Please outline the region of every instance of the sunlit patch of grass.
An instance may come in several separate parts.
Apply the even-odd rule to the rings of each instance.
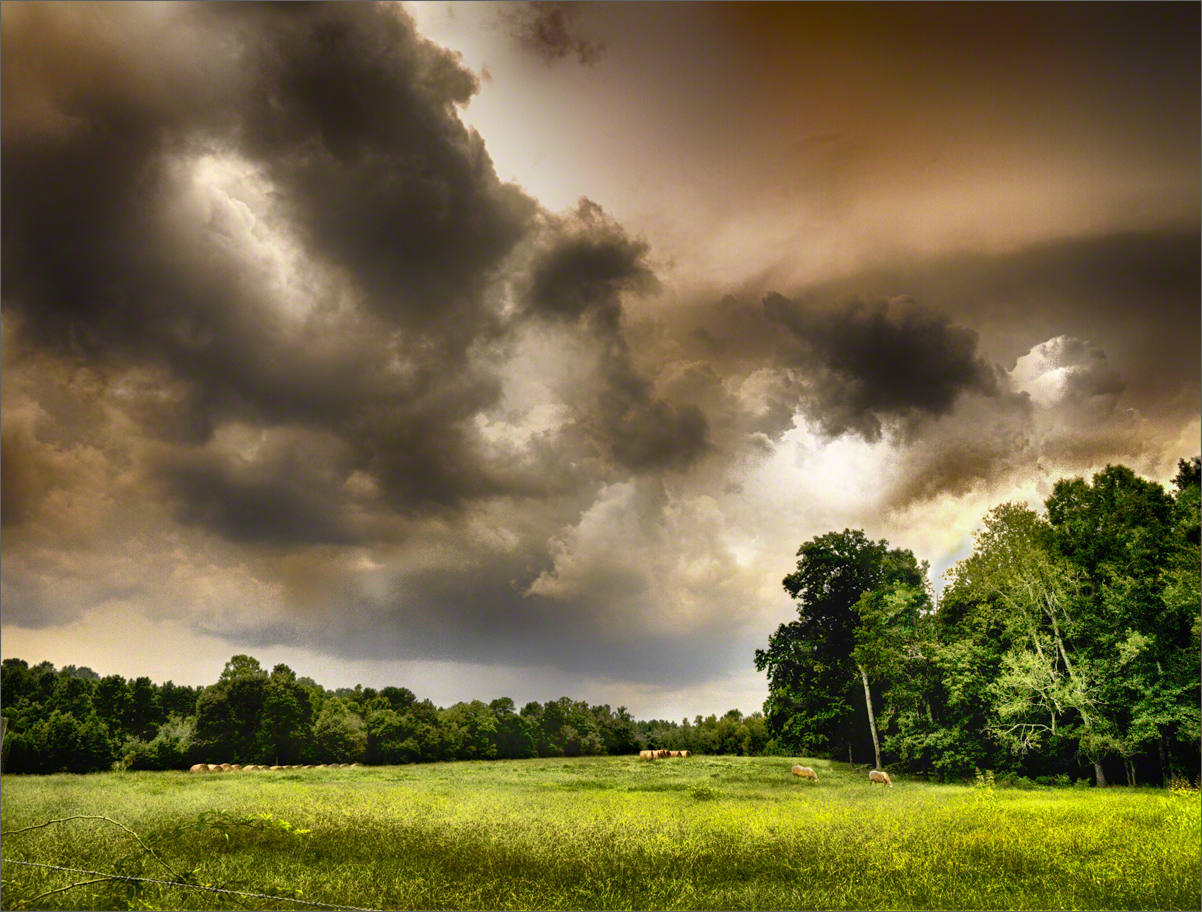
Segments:
[[[151,773],[4,778],[0,809],[4,831],[74,813],[106,813],[152,840],[218,809],[233,817],[270,814],[310,833],[300,838],[285,830],[190,831],[161,845],[166,860],[208,882],[263,891],[298,889],[305,900],[377,908],[625,908],[957,909],[984,908],[1199,908],[1198,803],[1152,789],[996,791],[989,802],[976,801],[971,787],[899,781],[893,789],[874,786],[842,764],[812,759],[698,757],[650,762],[618,757],[202,776]],[[137,848],[127,835],[73,822],[4,839],[5,857],[105,870]],[[220,897],[166,887],[127,888],[109,883],[48,896],[39,908],[245,908]],[[68,875],[5,865],[5,904],[69,883]],[[797,761],[819,770],[818,784],[790,776]]]

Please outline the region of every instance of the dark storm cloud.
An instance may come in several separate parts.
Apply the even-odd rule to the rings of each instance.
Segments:
[[[1034,345],[1068,332],[1095,343],[1127,375],[1126,401],[1148,413],[1171,409],[1180,416],[1198,412],[1198,365],[1202,358],[1202,314],[1197,303],[1202,280],[1202,238],[1196,226],[1061,239],[1001,253],[964,253],[895,262],[839,280],[808,286],[805,291],[824,301],[848,294],[910,295],[978,331],[989,346],[986,356],[1008,368]]]
[[[996,377],[990,365],[976,353],[976,332],[953,324],[947,316],[922,307],[909,298],[869,302],[859,298],[846,299],[833,307],[820,307],[806,299],[790,300],[775,292],[763,300],[768,320],[788,330],[791,336],[784,352],[785,364],[799,369],[806,377],[811,413],[829,435],[855,431],[869,440],[879,439],[883,420],[948,414],[961,393],[971,390],[991,395],[997,390]]]
[[[599,61],[605,49],[604,44],[591,42],[581,35],[576,27],[581,12],[579,4],[549,0],[532,0],[524,3],[517,3],[504,14],[512,34],[520,44],[550,65],[574,54],[581,65],[589,66]]]
[[[32,446],[27,434],[21,434],[14,428],[6,428],[0,436],[0,524],[7,528],[20,526],[29,518],[30,514],[52,483],[52,479],[42,466],[36,462],[31,452]]]
[[[592,335],[602,347],[600,374],[595,393],[579,417],[578,426],[604,454],[630,470],[687,469],[708,449],[708,426],[705,414],[694,404],[672,402],[656,394],[653,380],[640,375],[633,365],[623,325],[623,296],[652,291],[659,286],[647,261],[648,244],[631,238],[591,200],[582,199],[576,210],[556,227],[548,243],[537,253],[531,267],[524,300],[529,316],[578,325]]]
[[[515,187],[499,183],[479,136],[466,130],[453,111],[473,94],[476,82],[451,54],[417,38],[404,14],[373,4],[196,6],[180,14],[205,40],[207,57],[181,63],[151,59],[142,65],[167,86],[157,93],[104,78],[74,86],[59,103],[74,124],[68,134],[4,137],[6,290],[17,303],[36,301],[43,331],[61,337],[68,321],[108,340],[116,334],[126,340],[162,310],[163,288],[144,288],[143,272],[170,269],[172,253],[153,232],[155,211],[171,188],[164,177],[164,156],[191,151],[233,152],[252,160],[269,177],[280,212],[314,257],[350,271],[374,308],[405,327],[459,351],[483,330],[489,316],[478,300],[484,281],[524,233],[536,206]],[[169,276],[174,291],[189,281],[203,301],[186,302],[199,331],[221,332],[226,289],[207,286],[200,276]],[[19,27],[7,31],[6,57],[23,55]],[[209,90],[184,88],[184,75],[208,76]],[[136,58],[146,51],[132,46],[123,50]]]
[[[478,348],[502,336],[502,320],[486,289],[531,226],[536,204],[516,187],[499,182],[479,136],[465,128],[454,111],[474,93],[477,82],[453,54],[419,38],[401,9],[379,4],[267,4],[118,9],[29,5],[6,12],[4,36],[3,253],[5,306],[20,314],[19,346],[44,348],[103,367],[115,376],[135,368],[152,376],[124,405],[149,433],[185,445],[203,444],[223,419],[236,418],[266,427],[294,422],[345,436],[352,449],[347,468],[375,471],[393,502],[405,509],[441,507],[504,490],[504,482],[474,469],[476,437],[465,423],[498,397],[498,385],[479,361]],[[277,504],[293,521],[248,537],[339,538],[343,533],[314,526],[316,505],[267,482],[273,468],[263,464],[244,476],[177,466],[163,475],[178,484],[185,517],[232,535],[245,514],[238,501]],[[195,167],[206,156],[239,172],[263,204],[253,216],[239,199],[195,201]],[[265,227],[297,243],[295,288],[287,289],[254,259],[270,253]]]
[[[339,495],[339,481],[317,471],[311,452],[294,440],[291,445],[252,462],[189,452],[168,460],[159,469],[159,477],[167,483],[180,522],[203,525],[236,542],[278,544],[348,544],[357,540],[341,517],[347,505]]]
[[[466,345],[481,331],[487,315],[478,300],[491,271],[524,235],[536,205],[517,188],[498,181],[481,137],[463,127],[453,108],[467,103],[478,87],[475,78],[449,52],[416,37],[411,22],[398,13],[360,4],[343,4],[278,13],[268,4],[261,6],[205,9],[240,25],[249,18],[261,38],[245,51],[239,69],[253,75],[240,125],[244,150],[266,164],[277,186],[288,221],[301,232],[313,250],[352,271],[378,310],[445,344]]]
[[[942,496],[960,497],[1012,481],[1036,466],[1048,471],[1087,472],[1108,461],[1124,461],[1154,475],[1166,432],[1172,438],[1198,409],[1199,313],[1199,235],[1195,229],[1167,229],[1058,240],[1004,253],[915,258],[807,287],[787,298],[772,292],[760,308],[746,302],[758,297],[754,282],[714,304],[698,305],[675,331],[687,349],[731,376],[758,375],[756,394],[764,427],[738,426],[778,438],[798,410],[826,434],[856,432],[873,441],[886,426],[901,427],[905,446],[897,456],[898,479],[885,496],[885,507],[896,511]]]
[[[655,275],[645,260],[650,249],[645,242],[628,238],[620,226],[606,217],[600,206],[584,198],[556,243],[542,254],[533,266],[527,300],[530,311],[540,315],[574,321],[584,318],[597,324],[600,330],[616,336],[619,332],[622,310],[621,297],[624,293],[649,291],[656,287]]]

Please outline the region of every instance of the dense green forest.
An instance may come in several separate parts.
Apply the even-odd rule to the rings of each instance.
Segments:
[[[1199,458],[1180,462],[1173,493],[1121,466],[1109,466],[1089,480],[1057,481],[1040,514],[1015,502],[998,506],[985,517],[972,554],[946,574],[947,583],[936,605],[926,570],[911,553],[852,530],[819,536],[799,548],[797,567],[783,582],[796,601],[798,620],[780,626],[755,661],[769,676],[768,725],[780,744],[802,754],[866,760],[944,779],[971,776],[976,768],[997,771],[1012,779],[1087,777],[1098,784],[1165,781],[1199,776],[1200,712]]]
[[[83,772],[110,769],[114,763],[126,769],[182,769],[196,762],[279,763],[365,762],[371,764],[397,764],[466,759],[519,758],[633,753],[651,746],[715,754],[763,754],[774,749],[762,713],[744,717],[739,710],[684,722],[635,721],[624,707],[594,706],[565,697],[544,704],[529,702],[518,711],[513,699],[475,700],[440,709],[404,687],[326,689],[282,664],[267,672],[253,656],[233,656],[213,686],[195,688],[112,675],[102,678],[90,669],[68,666],[58,670],[48,661],[32,667],[17,657],[2,661],[0,695],[10,728],[5,744],[5,773]]]
[[[716,754],[821,756],[899,769],[944,780],[970,776],[977,767],[1016,779],[1156,782],[1198,775],[1200,738],[1199,458],[1181,462],[1173,495],[1122,466],[1056,484],[1042,514],[1012,503],[989,512],[971,555],[954,567],[937,604],[924,562],[854,530],[828,533],[800,546],[796,570],[783,583],[797,604],[798,620],[780,626],[754,660],[770,684],[764,713],[698,716],[692,721],[634,720],[627,710],[564,698],[517,707],[509,697],[438,707],[404,687],[326,689],[282,664],[268,672],[250,655],[233,656],[213,685],[199,688],[98,674],[88,669],[5,658],[0,669],[0,698],[9,726],[3,769],[12,773],[185,768],[195,762],[277,764],[340,762],[395,764],[449,760],[625,754],[652,747]]]

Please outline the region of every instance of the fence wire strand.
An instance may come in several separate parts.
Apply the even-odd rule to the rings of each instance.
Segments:
[[[193,889],[216,893],[228,894],[304,905],[328,909],[343,910],[347,912],[376,912],[365,908],[330,904],[244,891],[239,891],[195,884],[180,883],[149,878],[105,873],[81,869],[69,868],[48,864],[6,859],[0,859],[0,863],[20,865],[95,876],[105,879],[126,882],[140,882]]]

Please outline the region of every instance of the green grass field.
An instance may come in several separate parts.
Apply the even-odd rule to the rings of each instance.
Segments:
[[[180,874],[220,887],[370,909],[1196,909],[1202,906],[1198,796],[1150,789],[987,791],[901,780],[893,789],[868,785],[865,775],[826,761],[804,761],[819,770],[819,784],[794,780],[787,758],[700,757],[646,762],[628,756],[225,774],[145,773],[3,777],[0,797],[4,858],[169,880]],[[91,876],[5,864],[0,899],[5,909],[169,909],[310,908],[299,904],[205,893],[178,887],[103,882],[42,895]],[[106,815],[136,832],[160,858],[154,858],[133,835],[103,820],[73,820],[15,834],[22,827],[77,814]]]

